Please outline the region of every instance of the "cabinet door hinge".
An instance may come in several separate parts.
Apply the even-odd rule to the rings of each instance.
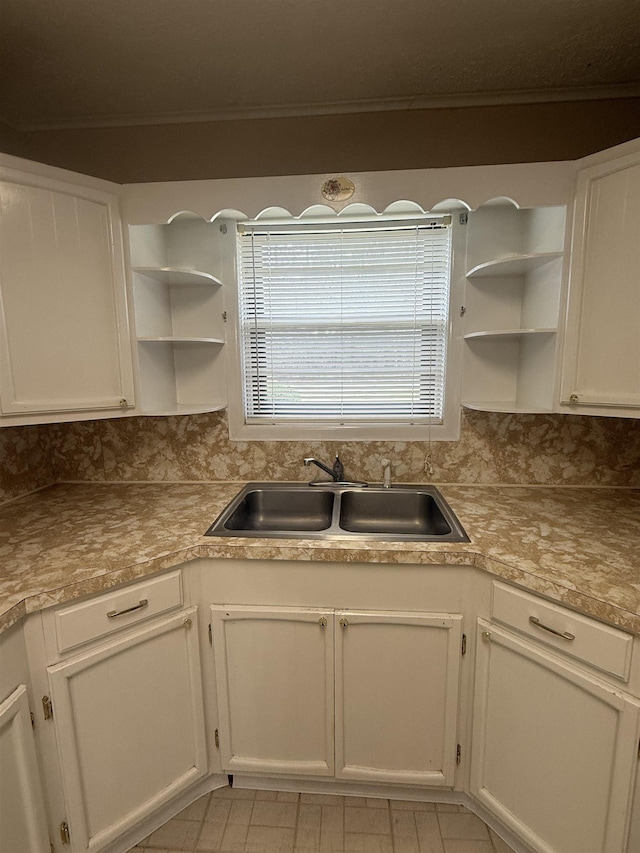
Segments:
[[[55,848],[53,842],[50,841],[50,853],[55,853]]]
[[[32,728],[35,728],[36,724],[36,721],[34,712],[30,711],[30,717]]]
[[[219,731],[216,727],[214,734],[214,736],[215,744],[216,748],[219,748]]]
[[[459,221],[460,225],[466,225],[468,222],[468,212],[463,212],[459,214]]]
[[[210,645],[213,645],[212,634],[212,625],[213,624],[209,623],[208,628],[208,637]]]
[[[456,750],[456,763],[458,766],[461,762],[461,746],[458,742]]]
[[[639,740],[638,749],[638,757],[640,760],[640,742]]]
[[[70,844],[70,834],[69,827],[67,821],[63,821],[60,825],[60,834],[62,842],[64,845]]]
[[[53,707],[52,702],[49,696],[45,695],[42,698],[43,711],[45,720],[53,719]]]
[[[463,633],[462,635],[461,648],[461,653],[463,657],[466,654],[467,648],[467,635]]]

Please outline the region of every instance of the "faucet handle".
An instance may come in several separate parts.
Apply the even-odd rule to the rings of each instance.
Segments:
[[[345,480],[344,473],[344,467],[337,453],[335,459],[333,466],[333,473],[336,481],[341,482]]]

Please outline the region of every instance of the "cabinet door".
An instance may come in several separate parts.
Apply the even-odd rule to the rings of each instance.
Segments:
[[[117,409],[133,404],[132,362],[117,198],[104,193],[44,180],[35,185],[35,179],[24,176],[24,184],[19,179],[0,181],[0,323],[2,334],[0,349],[0,389],[2,413],[11,415],[86,410]]]
[[[620,853],[624,850],[638,749],[639,717],[638,702],[536,646],[479,619],[480,638],[478,642],[471,781],[471,794],[538,853]]]
[[[223,769],[232,772],[333,776],[334,761],[333,724],[333,611],[253,607],[240,609],[214,606],[212,610],[213,637],[220,722],[220,744]]]
[[[630,407],[629,415],[640,417],[640,152],[584,171],[579,175],[575,214],[561,402],[581,406]]]
[[[458,615],[432,614],[340,612],[336,614],[336,773],[339,778],[387,782],[453,786],[455,768],[459,669],[462,617]]]
[[[0,706],[0,818],[0,846],[3,850],[24,853],[42,853],[49,848],[49,842],[42,791],[39,777],[29,709],[25,685],[20,685]]]
[[[195,608],[190,608],[74,657],[48,669],[73,851],[97,851],[207,773],[204,719]]]

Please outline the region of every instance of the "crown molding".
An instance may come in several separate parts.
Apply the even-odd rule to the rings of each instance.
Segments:
[[[412,96],[384,99],[373,99],[319,103],[288,104],[202,111],[173,112],[137,115],[115,114],[92,117],[78,116],[46,121],[16,121],[0,115],[0,121],[15,132],[34,132],[52,130],[196,123],[319,116],[376,112],[477,107],[634,98],[640,97],[640,83],[585,88],[528,90],[451,94],[432,96]]]

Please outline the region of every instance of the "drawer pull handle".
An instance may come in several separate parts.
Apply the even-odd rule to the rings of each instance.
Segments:
[[[114,610],[107,612],[107,617],[111,619],[124,615],[143,608],[149,605],[148,599],[141,599],[138,604],[128,608],[121,610]]]
[[[554,629],[540,622],[538,618],[534,616],[530,616],[528,621],[535,626],[554,635],[559,637],[568,641],[573,641],[576,636],[568,632],[561,632]]]

